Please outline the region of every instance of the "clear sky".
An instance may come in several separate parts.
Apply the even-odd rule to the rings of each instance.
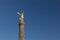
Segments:
[[[19,20],[19,16],[17,14],[18,11],[24,10],[24,15],[25,19],[24,17],[25,25],[25,40],[60,40],[60,0],[0,0],[0,40],[18,40],[19,37],[18,36],[19,30],[18,32],[19,27],[18,24]]]

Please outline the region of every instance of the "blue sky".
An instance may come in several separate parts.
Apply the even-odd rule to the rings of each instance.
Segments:
[[[19,16],[17,14],[18,11],[24,10],[24,14],[25,28],[25,40],[60,40],[60,0],[0,0],[0,40],[19,40],[18,37],[19,30],[18,32],[19,27],[18,24],[19,20]]]

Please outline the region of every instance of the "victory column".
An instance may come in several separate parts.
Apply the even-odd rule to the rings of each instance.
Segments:
[[[22,10],[21,12],[17,12],[17,13],[19,16],[19,40],[24,40],[24,12]]]

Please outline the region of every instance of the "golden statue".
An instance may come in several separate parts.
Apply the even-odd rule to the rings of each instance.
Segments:
[[[23,20],[24,16],[23,12],[17,12],[17,14],[21,17],[18,19]]]

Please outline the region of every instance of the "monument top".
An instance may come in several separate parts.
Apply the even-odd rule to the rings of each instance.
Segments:
[[[17,14],[21,17],[19,18],[20,20],[24,18],[24,12],[22,10],[21,12],[17,12]]]

